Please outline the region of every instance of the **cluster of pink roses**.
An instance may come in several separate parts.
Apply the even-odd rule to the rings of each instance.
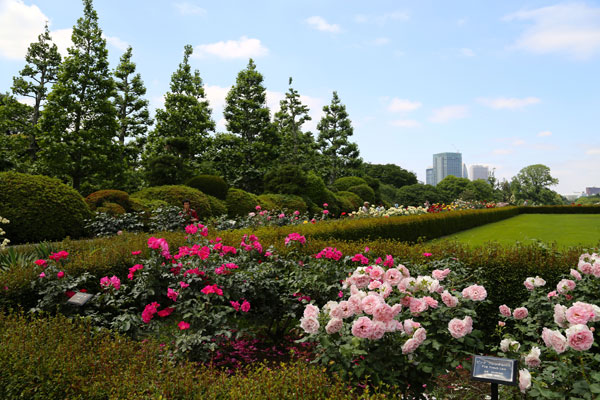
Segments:
[[[121,286],[121,282],[119,278],[118,277],[113,275],[113,276],[109,278],[110,277],[106,276],[100,279],[100,286],[106,289],[112,287],[116,290],[119,290]]]
[[[189,234],[195,234],[199,231],[200,231],[200,235],[206,237],[208,234],[208,228],[206,227],[202,224],[190,224],[185,227],[185,232]]]
[[[241,305],[239,301],[230,301],[231,306],[237,311],[248,312],[250,312],[249,311],[251,307],[250,303],[245,299],[243,299]]]
[[[133,280],[134,276],[134,273],[139,270],[143,269],[143,265],[139,264],[135,264],[135,265],[129,268],[129,270],[128,279]]]
[[[297,242],[301,244],[305,244],[306,242],[306,238],[298,233],[290,233],[285,239],[285,244],[286,246],[290,244],[290,242]]]
[[[255,250],[259,253],[263,253],[263,247],[258,240],[258,239],[255,235],[251,234],[252,235],[247,235],[245,234],[242,239],[240,246],[242,248],[246,251],[250,251]],[[247,239],[249,243],[245,243]]]
[[[586,253],[581,255],[578,264],[578,268],[581,273],[588,275],[593,275],[597,278],[600,277],[600,255],[596,253],[590,254]]]
[[[337,248],[327,247],[326,247],[318,253],[313,256],[317,259],[323,258],[330,259],[332,259],[338,261],[343,257],[343,255],[341,251],[337,250]]]
[[[63,250],[58,252],[50,254],[49,258],[54,261],[58,262],[59,260],[68,258],[69,254],[67,251],[66,251]]]
[[[167,259],[171,258],[169,251],[169,247],[167,242],[164,238],[160,238],[150,237],[148,240],[148,247],[152,249],[161,249],[161,255]]]

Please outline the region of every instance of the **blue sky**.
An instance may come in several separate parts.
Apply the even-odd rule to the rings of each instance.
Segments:
[[[600,186],[600,2],[506,1],[292,1],[185,1],[131,0],[121,1],[97,0],[94,5],[107,41],[113,68],[127,45],[132,45],[134,59],[149,91],[147,96],[153,108],[160,107],[171,76],[181,59],[184,45],[191,44],[195,49],[192,63],[204,80],[218,130],[225,130],[221,112],[225,95],[251,56],[264,76],[272,112],[287,89],[288,76],[310,109],[313,120],[305,127],[316,133],[316,124],[334,89],[346,105],[355,129],[353,139],[358,143],[363,159],[375,163],[394,163],[415,172],[422,181],[435,153],[460,150],[466,164],[488,164],[495,169],[497,178],[510,178],[526,165],[544,163],[561,182],[555,189],[564,194],[583,191],[586,186]],[[9,90],[13,77],[23,67],[26,48],[42,30],[48,19],[53,38],[65,54],[70,40],[70,30],[83,10],[79,0],[0,0],[0,92]]]

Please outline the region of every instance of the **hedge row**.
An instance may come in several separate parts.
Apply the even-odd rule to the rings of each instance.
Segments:
[[[387,398],[382,395],[354,394],[336,377],[329,377],[318,368],[299,361],[288,364],[270,365],[261,364],[249,367],[234,376],[214,368],[183,362],[175,363],[168,357],[169,349],[152,340],[137,342],[103,331],[98,332],[86,321],[69,319],[61,315],[45,318],[32,319],[19,313],[0,314],[0,398],[8,399],[162,399],[365,399]]]
[[[554,206],[546,206],[524,207],[519,207],[521,214],[600,214],[600,206],[588,205],[579,205],[575,206],[571,205],[556,205]]]

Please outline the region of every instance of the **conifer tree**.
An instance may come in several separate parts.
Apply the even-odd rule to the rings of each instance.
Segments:
[[[358,146],[354,143],[349,142],[349,137],[353,135],[353,129],[345,106],[341,102],[336,91],[334,91],[332,100],[330,105],[324,106],[323,110],[325,114],[320,121],[317,127],[319,131],[318,142],[318,146],[324,158],[325,169],[328,179],[330,185],[339,177],[343,176],[345,170],[356,168],[360,165],[362,161],[359,157],[359,153]]]
[[[58,51],[56,44],[52,43],[47,23],[43,33],[38,36],[38,41],[30,44],[25,57],[27,64],[20,72],[18,77],[14,77],[12,90],[15,95],[29,97],[34,101],[30,124],[28,131],[29,141],[29,146],[28,150],[31,160],[35,160],[39,147],[37,141],[35,128],[38,122],[43,104],[45,102],[50,86],[56,82],[57,76],[61,61],[61,57]]]
[[[72,39],[73,44],[68,50],[68,55],[60,67],[56,83],[48,96],[47,102],[41,117],[40,145],[41,149],[40,156],[47,173],[71,182],[74,188],[84,192],[96,189],[123,167],[115,156],[118,147],[114,141],[117,131],[116,110],[111,100],[115,95],[115,85],[109,70],[108,55],[105,41],[98,23],[98,17],[91,0],[83,0],[84,12],[73,28]]]

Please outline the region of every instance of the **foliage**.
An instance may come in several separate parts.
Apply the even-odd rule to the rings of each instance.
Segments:
[[[286,164],[273,169],[266,174],[264,178],[264,187],[265,193],[300,195],[304,193],[307,183],[307,176],[298,165]]]
[[[349,188],[353,186],[366,185],[367,183],[364,178],[353,176],[343,177],[339,178],[334,181],[332,186],[338,191],[348,191]]]
[[[201,191],[207,195],[213,196],[221,200],[225,200],[229,186],[225,180],[222,177],[214,175],[198,175],[186,181],[184,185],[197,189]]]
[[[199,218],[207,218],[212,215],[212,211],[210,207],[210,203],[208,198],[205,194],[198,190],[193,188],[181,185],[167,185],[163,186],[159,186],[146,188],[133,194],[132,197],[149,200],[161,200],[174,207],[182,207],[183,201],[189,199],[191,208],[197,212]]]
[[[228,192],[226,200],[226,204],[229,217],[238,216],[242,216],[246,215],[254,210],[257,205],[259,205],[259,201],[257,197],[251,193],[246,192],[241,189],[231,188]]]
[[[511,181],[511,188],[515,196],[517,201],[524,201],[533,202],[537,204],[562,204],[556,200],[555,192],[550,191],[549,187],[558,184],[558,179],[554,178],[550,175],[550,168],[542,164],[535,164],[523,168],[519,172]]]
[[[313,171],[309,171],[306,175],[306,183],[304,188],[303,193],[311,201],[316,204],[321,204],[327,202],[326,196],[327,198],[326,192],[327,188],[322,178]]]
[[[492,186],[488,182],[481,179],[476,179],[478,180],[470,181],[469,183],[460,195],[460,199],[467,201],[493,201],[496,197]]]
[[[436,187],[429,185],[415,184],[402,187],[397,192],[397,199],[399,204],[404,205],[421,206],[427,202],[432,203],[436,203],[443,202],[443,196]]]
[[[30,159],[30,155],[27,150],[30,143],[28,139],[32,135],[30,122],[33,114],[33,108],[20,102],[10,94],[4,94],[0,93],[0,171],[13,170],[23,172],[28,171]]]
[[[346,171],[360,166],[362,161],[359,157],[359,151],[356,143],[349,142],[349,137],[353,135],[353,129],[345,106],[341,102],[336,91],[334,90],[331,104],[323,107],[324,116],[321,119],[317,127],[319,131],[317,144],[320,151],[324,158],[324,169],[328,177],[328,183],[331,184]]]
[[[297,210],[301,213],[305,213],[307,210],[307,206],[303,199],[299,196],[292,195],[278,194],[264,194],[257,197],[259,202],[259,203],[263,209],[277,211],[292,212]]]
[[[110,73],[106,43],[98,24],[98,17],[91,0],[84,0],[84,14],[74,27],[71,39],[73,44],[68,50],[69,54],[60,66],[57,79],[49,95],[40,121],[42,130],[39,137],[40,150],[39,156],[45,171],[56,177],[70,181],[75,189],[95,186],[100,182],[116,176],[123,166],[117,156],[117,147],[113,139],[117,129],[116,110],[111,100],[115,94],[115,85]]]
[[[600,194],[595,194],[597,195],[585,196],[580,197],[574,201],[574,204],[589,205],[600,205]]]
[[[90,210],[95,211],[98,207],[102,207],[104,203],[109,202],[118,204],[127,212],[132,211],[132,205],[130,201],[129,196],[126,192],[118,190],[101,190],[90,194],[86,196],[85,200]]]
[[[351,186],[348,190],[348,191],[356,194],[364,201],[366,201],[370,203],[374,203],[375,201],[375,193],[371,187],[365,184],[360,184],[362,185]]]
[[[342,212],[350,213],[359,209],[363,205],[363,201],[360,196],[355,193],[347,191],[338,191],[335,195],[339,200],[341,205],[340,205]]]
[[[175,155],[169,154],[162,154],[147,158],[144,171],[147,182],[152,186],[159,186],[182,182],[190,176],[192,172],[191,167],[185,165],[183,159]]]
[[[440,182],[435,186],[437,191],[439,192],[445,202],[449,203],[459,198],[464,191],[470,186],[471,182],[466,178],[460,178],[452,175],[448,175]]]
[[[30,175],[12,172],[1,172],[0,177],[0,214],[10,220],[11,224],[6,227],[7,234],[13,243],[36,242],[47,240],[60,240],[67,236],[75,238],[83,236],[83,220],[90,217],[90,212],[83,198],[72,188],[55,179],[38,175]]]
[[[206,195],[209,201],[212,216],[218,216],[225,215],[228,213],[227,208],[225,201],[218,198],[210,195]]]
[[[404,169],[394,164],[379,164],[363,163],[362,168],[368,176],[379,179],[383,183],[399,188],[409,185],[417,184],[417,178],[415,174]]]

